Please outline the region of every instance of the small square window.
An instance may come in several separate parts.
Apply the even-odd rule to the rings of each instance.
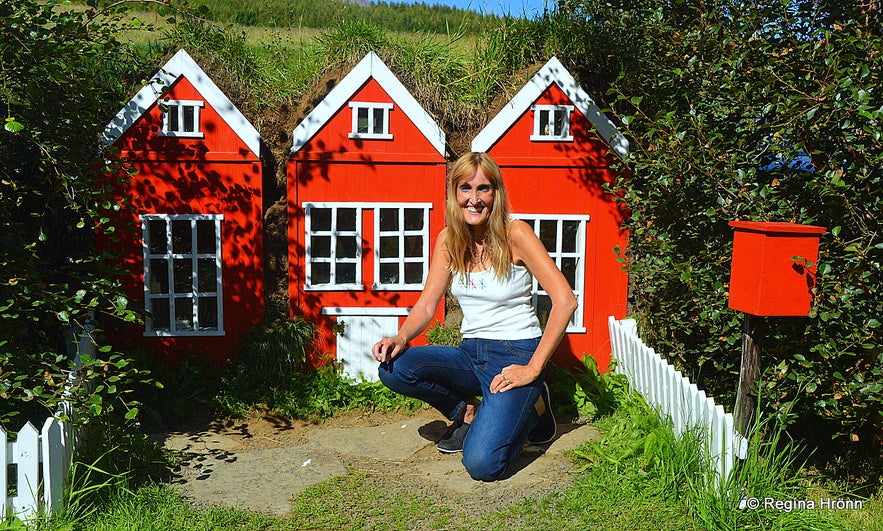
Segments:
[[[429,253],[429,205],[412,203],[397,205],[391,204],[382,206],[377,209],[375,225],[375,262],[379,275],[374,289],[421,289],[428,273]]]
[[[162,112],[163,128],[159,136],[199,138],[203,138],[205,134],[201,131],[200,114],[205,102],[194,100],[165,100],[160,103],[160,108]]]
[[[349,135],[350,138],[367,139],[379,139],[392,140],[393,136],[390,131],[390,113],[393,109],[393,105],[389,103],[350,102],[349,105],[352,111],[352,129]]]
[[[574,106],[542,105],[538,105],[531,107],[534,114],[534,129],[530,140],[539,141],[573,141],[570,129],[571,116],[574,109]]]
[[[361,289],[361,222],[362,212],[360,207],[347,204],[312,204],[308,203],[304,205],[306,222],[306,250],[307,254],[306,289],[337,290],[354,290]]]

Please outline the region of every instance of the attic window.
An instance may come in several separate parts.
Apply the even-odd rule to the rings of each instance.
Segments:
[[[570,130],[570,117],[574,109],[574,106],[544,105],[536,105],[531,108],[534,114],[534,130],[530,140],[539,141],[572,141],[573,139]]]
[[[169,100],[161,102],[160,106],[162,111],[163,129],[160,135],[163,136],[197,138],[203,138],[204,134],[200,129],[200,110],[204,105],[204,101],[190,100]]]
[[[393,108],[393,104],[389,103],[350,102],[349,106],[352,110],[352,128],[349,138],[366,139],[382,139],[391,140],[394,136],[390,133],[389,126],[390,112]]]

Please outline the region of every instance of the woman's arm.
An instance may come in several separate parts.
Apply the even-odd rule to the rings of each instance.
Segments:
[[[450,284],[452,276],[448,268],[450,259],[445,242],[446,233],[447,229],[443,229],[438,236],[425,285],[419,298],[409,313],[395,337],[389,338],[383,338],[373,346],[372,353],[377,361],[384,362],[391,360],[401,352],[409,341],[421,333],[430,323],[443,296]]]
[[[545,247],[527,223],[519,220],[512,220],[510,227],[510,243],[513,263],[524,265],[533,275],[551,299],[552,307],[539,344],[528,365],[524,366],[513,365],[505,368],[502,373],[493,379],[490,391],[494,392],[528,384],[539,376],[564,336],[566,329],[577,306],[577,301],[570,285],[549,255]]]

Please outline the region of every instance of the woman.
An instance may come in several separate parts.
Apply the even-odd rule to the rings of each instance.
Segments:
[[[395,337],[383,338],[372,347],[374,358],[381,363],[378,373],[382,382],[394,391],[426,401],[453,422],[452,431],[437,444],[440,451],[450,453],[463,451],[463,464],[474,479],[488,481],[502,479],[527,439],[536,444],[549,443],[556,433],[545,378],[545,366],[561,340],[577,304],[571,288],[528,223],[510,218],[510,209],[499,166],[486,153],[469,153],[455,162],[449,172],[445,228],[439,233],[424,290]],[[406,347],[407,343],[427,327],[448,287],[459,302],[464,315],[461,329],[463,340],[459,347],[439,346]],[[543,331],[531,303],[532,274],[551,298],[552,309]]]

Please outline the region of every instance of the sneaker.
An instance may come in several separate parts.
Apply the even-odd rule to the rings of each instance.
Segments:
[[[437,447],[438,451],[445,453],[457,453],[462,451],[465,439],[471,424],[463,422],[451,432],[448,436],[438,442]]]
[[[537,407],[539,415],[539,419],[537,423],[528,435],[528,444],[541,445],[551,442],[554,438],[557,432],[557,424],[552,410],[548,385],[544,381],[541,393],[541,402],[538,401]],[[540,402],[542,405],[542,411],[539,411]]]

